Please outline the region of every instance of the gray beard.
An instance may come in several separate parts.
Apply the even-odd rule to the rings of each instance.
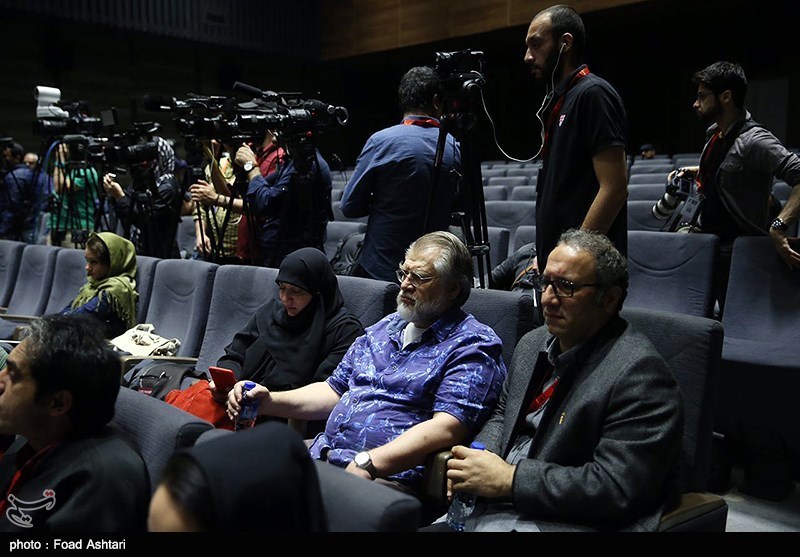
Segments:
[[[433,323],[448,309],[442,299],[438,299],[428,302],[421,302],[417,301],[413,307],[405,303],[398,293],[397,302],[397,311],[401,318],[408,322],[415,323]]]

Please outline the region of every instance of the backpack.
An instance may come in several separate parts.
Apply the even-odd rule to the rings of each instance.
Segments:
[[[179,390],[196,382],[201,379],[207,378],[204,373],[197,372],[194,366],[190,364],[145,359],[130,370],[125,376],[123,382],[124,386],[160,400],[164,400],[167,394],[173,390]]]
[[[351,275],[352,269],[358,261],[363,245],[365,237],[365,232],[353,232],[343,237],[338,244],[334,255],[330,261],[333,272],[338,275]]]

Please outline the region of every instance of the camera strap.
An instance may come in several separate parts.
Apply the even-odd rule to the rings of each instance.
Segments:
[[[542,159],[546,158],[550,142],[557,118],[562,106],[567,93],[585,77],[590,74],[589,66],[585,66],[573,76],[566,88],[559,96],[557,101],[550,114],[544,137],[541,155]]]

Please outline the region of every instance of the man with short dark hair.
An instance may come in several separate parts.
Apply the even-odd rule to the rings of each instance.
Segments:
[[[89,316],[52,315],[33,321],[28,335],[8,356],[5,368],[0,371],[0,434],[18,436],[0,461],[0,531],[103,532],[144,530],[150,491],[148,472],[140,455],[107,426],[114,415],[116,399],[120,388],[119,359]]]
[[[419,238],[408,248],[405,259],[395,272],[400,284],[398,310],[367,329],[352,345],[328,380],[289,391],[275,392],[259,386],[248,392],[248,397],[260,400],[259,412],[265,415],[304,420],[327,419],[325,431],[316,436],[310,448],[312,457],[330,462],[364,478],[380,481],[413,493],[418,488],[428,455],[466,440],[477,431],[489,416],[507,372],[502,359],[502,343],[493,330],[462,310],[472,288],[473,266],[469,249],[450,232],[436,231]],[[229,393],[228,412],[233,417],[239,412],[242,396],[241,382]]]
[[[340,206],[343,214],[350,219],[369,215],[363,248],[352,274],[394,282],[396,266],[410,242],[425,233],[436,230],[447,230],[450,224],[450,214],[456,202],[455,169],[460,165],[460,152],[456,140],[448,134],[435,193],[432,201],[430,196],[434,175],[434,161],[441,125],[440,121],[443,99],[442,83],[435,70],[429,67],[416,67],[409,70],[401,79],[398,92],[403,118],[401,123],[377,132],[369,138],[357,160],[355,170],[344,190]],[[426,215],[429,219],[429,227],[425,231]]]
[[[655,147],[651,144],[647,143],[640,146],[639,151],[641,161],[642,160],[649,160],[654,158],[656,154]]]
[[[721,60],[695,73],[692,81],[698,85],[693,107],[701,121],[707,124],[707,141],[702,153],[700,166],[685,167],[669,174],[670,181],[675,175],[696,178],[698,190],[704,199],[698,225],[701,231],[720,236],[719,266],[715,272],[715,296],[722,312],[727,285],[733,241],[739,236],[770,235],[778,254],[790,268],[800,268],[800,238],[787,236],[787,228],[800,217],[800,163],[800,157],[785,148],[774,135],[754,120],[744,104],[747,88],[747,79],[741,66]],[[777,177],[793,187],[791,194],[777,217],[770,222],[770,196],[773,182]]]
[[[534,285],[542,294],[545,325],[525,335],[517,346],[500,399],[492,416],[474,440],[485,443],[485,451],[455,445],[448,466],[448,492],[478,494],[478,505],[466,524],[466,531],[628,530],[656,530],[664,510],[678,501],[679,458],[683,432],[683,404],[678,386],[666,363],[650,342],[619,315],[628,287],[627,261],[604,235],[574,229],[564,233]],[[438,521],[428,529],[445,530],[445,525]]]
[[[598,231],[607,235],[624,256],[627,251],[627,158],[625,153],[627,118],[621,98],[610,84],[590,71],[584,63],[585,30],[581,17],[570,6],[556,5],[539,12],[532,20],[527,33],[524,61],[532,66],[532,72],[537,81],[546,84],[548,92],[539,112],[543,125],[541,156],[543,163],[537,183],[536,218],[536,244],[539,269],[544,269],[550,252],[554,249],[561,232],[572,227]]]

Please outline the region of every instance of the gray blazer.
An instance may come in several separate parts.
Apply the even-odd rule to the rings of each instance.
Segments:
[[[679,456],[683,432],[683,404],[678,386],[666,364],[648,339],[620,318],[615,318],[591,340],[588,349],[572,368],[562,373],[558,387],[546,407],[532,444],[530,456],[517,465],[513,482],[513,504],[516,511],[535,520],[542,530],[656,530],[665,505],[677,496]],[[486,444],[488,449],[506,458],[524,418],[535,388],[549,365],[545,351],[550,335],[544,326],[524,335],[518,344],[495,412],[476,438]]]

